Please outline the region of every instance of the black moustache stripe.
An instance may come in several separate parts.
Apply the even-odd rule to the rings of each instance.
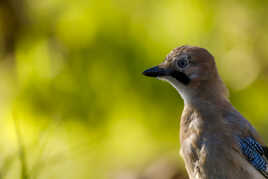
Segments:
[[[180,82],[184,84],[184,85],[188,85],[190,83],[191,79],[185,74],[184,73],[175,71],[176,72],[171,73],[171,76],[178,80]]]

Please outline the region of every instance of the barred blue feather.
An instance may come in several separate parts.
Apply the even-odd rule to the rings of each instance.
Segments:
[[[250,163],[258,170],[267,178],[268,178],[267,165],[267,163],[265,159],[264,158],[264,150],[262,146],[256,141],[252,138],[251,137],[248,137],[244,138],[240,138],[240,147],[243,153],[247,158]]]

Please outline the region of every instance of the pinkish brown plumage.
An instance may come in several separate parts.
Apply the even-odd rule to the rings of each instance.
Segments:
[[[251,125],[231,104],[228,98],[228,92],[218,73],[214,58],[206,49],[197,47],[187,46],[182,46],[171,51],[167,56],[164,62],[159,65],[144,72],[144,75],[158,78],[167,81],[178,90],[184,101],[184,108],[181,119],[180,132],[181,154],[185,162],[185,165],[190,179],[259,179],[268,178],[268,167],[267,165],[268,149],[256,131]]]

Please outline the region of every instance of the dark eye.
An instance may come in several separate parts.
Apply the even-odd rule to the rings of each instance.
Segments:
[[[184,59],[179,59],[177,62],[178,67],[180,68],[184,68],[188,66],[189,62],[190,61],[186,58],[182,58]]]

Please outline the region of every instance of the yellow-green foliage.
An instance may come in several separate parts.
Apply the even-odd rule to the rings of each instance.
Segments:
[[[20,22],[18,26],[14,26],[8,16],[9,9],[5,6],[1,7],[0,14],[0,151],[0,178],[40,178],[44,179],[73,178],[107,179],[116,178],[117,172],[123,170],[141,171],[151,162],[165,156],[176,159],[183,170],[183,163],[179,155],[179,117],[183,107],[183,103],[176,91],[166,83],[143,77],[140,73],[147,68],[162,62],[165,56],[171,49],[184,44],[206,47],[215,57],[220,74],[230,90],[231,100],[238,110],[250,120],[268,143],[268,72],[268,24],[267,15],[268,1],[262,0],[223,0],[219,1],[211,0],[200,1],[196,0],[84,0],[21,0],[20,5],[13,7]],[[10,36],[14,37],[13,49],[5,50],[5,39]]]

